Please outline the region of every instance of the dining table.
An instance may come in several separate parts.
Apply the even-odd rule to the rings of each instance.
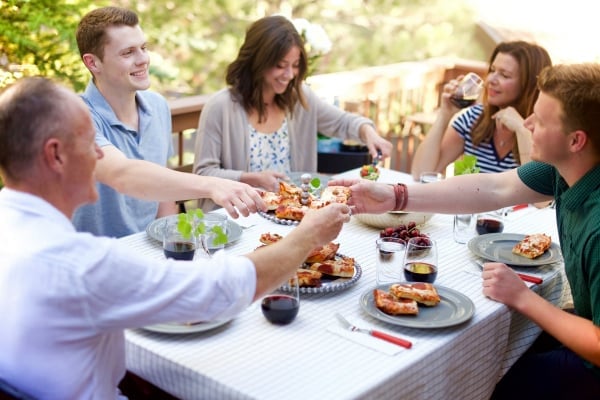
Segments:
[[[273,325],[263,317],[259,300],[253,303],[233,319],[196,328],[192,325],[170,328],[143,327],[126,330],[126,363],[129,370],[180,399],[258,399],[262,400],[349,399],[489,399],[496,383],[537,338],[541,331],[537,325],[508,307],[483,295],[481,270],[476,263],[482,259],[468,244],[456,243],[453,237],[453,215],[433,214],[425,221],[416,221],[419,230],[436,241],[438,248],[438,275],[434,284],[442,295],[459,293],[460,297],[453,306],[466,309],[468,315],[459,317],[455,323],[423,325],[397,324],[378,317],[365,304],[376,285],[376,258],[375,243],[382,229],[363,222],[353,215],[334,241],[339,244],[338,253],[356,259],[358,277],[353,277],[348,284],[334,285],[328,290],[301,293],[300,310],[295,320],[287,325]],[[222,251],[237,255],[248,254],[261,245],[259,238],[262,233],[286,234],[296,227],[258,213],[232,220],[239,232]],[[526,205],[510,208],[506,215],[504,232],[522,235],[541,232],[550,235],[554,244],[559,247],[554,208],[539,209]],[[565,277],[562,256],[550,263],[518,270],[543,279],[541,284],[527,283],[529,288],[560,308],[569,302],[570,291]],[[164,256],[160,242],[145,231],[118,239],[135,251],[160,259]],[[338,312],[357,326],[380,331],[409,341],[413,344],[409,350],[363,333],[344,330],[336,317]],[[394,184],[401,182],[411,185],[416,184],[409,174],[382,168],[378,182]],[[359,178],[359,169],[352,169],[334,177]],[[196,256],[198,263],[203,262],[203,256]]]

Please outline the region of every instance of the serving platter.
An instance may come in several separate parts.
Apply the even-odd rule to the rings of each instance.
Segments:
[[[321,280],[321,287],[300,287],[299,289],[300,293],[310,294],[327,293],[336,292],[344,290],[355,284],[359,280],[362,275],[362,269],[358,262],[355,261],[354,266],[354,274],[351,278],[347,278],[328,276],[324,274]],[[290,292],[291,288],[287,285],[282,285],[281,290]],[[338,253],[336,257],[344,257],[343,255]]]
[[[441,299],[440,303],[436,306],[430,307],[419,305],[419,315],[389,315],[379,310],[375,305],[373,296],[373,292],[375,288],[386,291],[389,291],[390,284],[379,285],[364,292],[359,299],[359,303],[363,310],[373,317],[381,321],[400,326],[414,328],[423,328],[427,329],[448,327],[461,324],[467,321],[473,316],[475,308],[474,304],[470,298],[455,290],[442,286],[434,285]]]
[[[523,240],[526,235],[522,234],[506,233],[493,233],[476,236],[467,243],[468,248],[476,255],[489,261],[505,263],[510,266],[527,267],[535,267],[554,263],[562,260],[560,248],[557,244],[553,242],[548,250],[543,254],[535,259],[531,259],[512,253],[512,249],[514,245]]]
[[[172,215],[160,218],[159,218],[152,221],[146,228],[146,232],[149,237],[158,241],[162,242],[163,238],[163,233],[164,225],[165,220],[170,219],[176,219],[179,217],[176,215]],[[226,245],[234,242],[240,239],[243,231],[242,227],[233,221],[229,219],[227,221],[227,226],[226,230],[228,240]],[[210,249],[216,248],[209,244],[208,247]]]

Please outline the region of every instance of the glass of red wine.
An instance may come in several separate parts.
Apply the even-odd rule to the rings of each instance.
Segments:
[[[421,282],[432,283],[436,280],[438,269],[438,252],[436,243],[433,239],[426,237],[412,237],[407,243],[403,261],[404,269],[404,276],[407,281],[412,282]]]
[[[483,79],[473,72],[468,72],[460,82],[456,90],[450,98],[450,101],[459,108],[465,108],[475,103],[479,97],[483,89],[484,83]]]
[[[261,301],[261,306],[262,312],[266,319],[273,324],[278,325],[286,325],[292,322],[296,317],[299,311],[300,300],[299,283],[296,274],[287,280],[283,285],[267,295]]]
[[[476,230],[479,235],[486,234],[495,233],[499,233],[503,232],[504,228],[504,210],[500,209],[480,214],[477,215],[476,226]]]
[[[198,245],[198,241],[196,236],[190,232],[187,235],[185,232],[181,232],[178,225],[178,220],[175,215],[174,217],[165,218],[163,229],[163,250],[166,258],[170,258],[178,260],[193,260]]]

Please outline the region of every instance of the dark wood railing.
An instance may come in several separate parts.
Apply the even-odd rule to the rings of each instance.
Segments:
[[[369,117],[374,121],[380,133],[391,141],[396,148],[386,167],[408,172],[412,154],[433,118],[435,109],[439,106],[440,90],[446,82],[459,75],[472,71],[484,75],[488,65],[484,62],[451,58],[436,58],[420,62],[408,62],[312,76],[307,80],[313,90],[324,98],[338,102],[343,109]],[[209,94],[180,98],[169,101],[172,115],[173,132],[177,137],[177,161],[174,167],[179,170],[191,171],[191,163],[186,160],[186,153],[193,152],[193,130],[197,129],[198,120],[204,104],[210,96]],[[186,141],[186,135],[191,135]]]

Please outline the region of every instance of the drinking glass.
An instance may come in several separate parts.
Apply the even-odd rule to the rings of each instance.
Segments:
[[[261,306],[262,312],[266,319],[270,322],[277,325],[286,325],[292,322],[296,317],[299,311],[300,302],[299,281],[295,273],[286,283],[264,297],[261,301]]]
[[[424,282],[433,283],[437,277],[438,265],[438,254],[436,242],[433,239],[425,237],[413,237],[407,242],[403,265],[404,265],[404,275],[406,280],[412,282]]]
[[[376,239],[376,284],[379,285],[396,283],[402,281],[402,268],[406,242],[400,238],[388,237],[384,237]]]
[[[228,219],[226,215],[218,213],[205,213],[204,216],[203,221],[205,225],[205,233],[201,236],[200,240],[203,240],[204,248],[212,253],[224,248],[227,239],[219,241],[218,239],[219,233],[213,228],[217,227],[221,230],[223,234],[227,234],[227,221]]]
[[[198,245],[197,238],[191,233],[182,233],[179,228],[178,219],[174,217],[165,218],[163,229],[163,249],[165,257],[180,260],[193,260]]]
[[[479,97],[483,89],[484,83],[483,79],[473,72],[469,72],[463,77],[454,93],[451,95],[450,100],[453,104],[460,108],[464,108],[474,104]]]
[[[475,227],[477,232],[479,235],[491,233],[499,233],[503,232],[504,228],[504,209],[501,209],[479,214],[478,213]]]
[[[454,240],[458,243],[463,244],[467,243],[475,234],[475,229],[474,224],[476,217],[474,214],[458,214],[454,216],[453,233]]]
[[[438,181],[443,179],[443,175],[441,173],[437,172],[424,172],[420,174],[420,183],[429,183]]]

